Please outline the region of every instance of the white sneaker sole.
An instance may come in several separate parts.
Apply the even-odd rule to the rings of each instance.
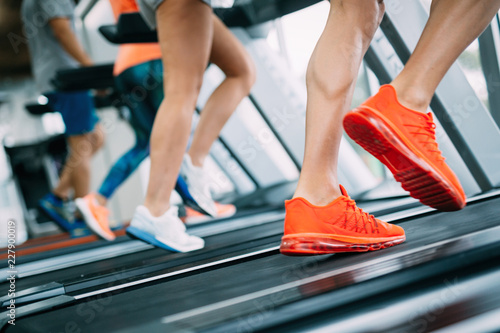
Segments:
[[[169,251],[182,253],[189,252],[201,249],[204,247],[204,243],[203,239],[196,237],[201,241],[196,244],[189,244],[189,245],[177,243],[171,240],[167,240],[142,230],[133,226],[127,227],[127,234],[131,237],[143,241],[152,245]]]

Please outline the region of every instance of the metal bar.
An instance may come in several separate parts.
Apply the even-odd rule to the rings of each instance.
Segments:
[[[438,87],[434,98],[431,103],[431,107],[448,135],[458,149],[460,154],[482,190],[488,190],[500,184],[500,171],[498,167],[498,160],[491,157],[500,155],[500,130],[496,125],[488,111],[476,95],[458,64],[453,64]],[[405,2],[403,7],[398,0],[388,0],[385,5],[393,10],[387,11],[381,26],[388,39],[403,62],[407,61],[418,41],[419,34],[424,28],[428,15],[420,1]]]
[[[500,71],[497,54],[496,46],[494,38],[492,25],[489,25],[479,38],[479,49],[482,67],[486,82],[488,93],[489,106],[491,114],[497,125],[500,127]],[[496,20],[492,22],[498,30],[498,24]]]
[[[259,188],[259,184],[255,178],[238,157],[234,152],[225,142],[223,138],[219,136],[217,140],[224,148],[228,153],[231,157],[243,171],[245,174],[252,182],[256,187],[257,188]],[[232,176],[230,172],[228,172],[222,162],[221,163],[218,159],[214,158],[219,166],[230,179],[235,183]],[[195,110],[199,116],[201,111],[197,106]]]
[[[274,126],[267,115],[260,106],[256,99],[251,95],[249,95],[249,98],[252,103],[262,117],[265,122],[277,139],[292,161],[299,171],[301,170],[301,161],[300,161],[294,156],[292,152]]]

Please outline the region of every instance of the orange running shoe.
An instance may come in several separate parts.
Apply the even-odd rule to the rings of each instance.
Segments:
[[[462,209],[466,203],[466,197],[459,181],[453,171],[447,166],[435,140],[435,126],[431,112],[426,114],[406,108],[398,102],[396,92],[392,85],[383,85],[378,93],[346,115],[343,122],[345,130],[350,137],[389,168],[395,178],[410,195],[426,205],[442,211],[452,211]]]
[[[209,216],[201,213],[191,208],[186,206],[186,216],[180,219],[184,222],[188,224],[194,224],[206,222],[214,219],[214,217]],[[222,204],[218,202],[215,202],[216,214],[215,218],[220,219],[223,218],[227,218],[233,216],[237,210],[235,206],[231,204]]]
[[[100,205],[97,201],[94,193],[91,193],[82,198],[77,198],[75,202],[85,221],[89,228],[101,237],[109,241],[113,241],[116,237],[109,227],[109,210],[105,207]]]
[[[358,208],[354,200],[350,199],[344,187],[340,186],[342,195],[326,206],[317,206],[313,205],[303,198],[296,198],[286,201],[285,229],[280,248],[280,253],[291,256],[328,254],[342,252],[362,252],[378,250],[396,245],[405,241],[405,232],[401,227],[384,222]]]

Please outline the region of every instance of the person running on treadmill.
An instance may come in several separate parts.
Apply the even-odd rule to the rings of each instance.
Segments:
[[[347,114],[361,61],[385,12],[383,0],[332,0],[328,21],[311,57],[307,73],[307,108],[306,143],[303,167],[297,188],[292,200],[286,202],[286,212],[284,232],[280,249],[285,255],[307,255],[376,250],[401,243],[406,239],[403,228],[379,220],[361,210],[338,183],[337,170],[338,152],[342,131],[342,122],[348,135],[387,166],[410,195],[425,204],[442,211],[459,210],[466,205],[466,197],[458,179],[444,161],[435,139],[435,126],[431,113],[426,113],[435,90],[449,68],[467,46],[485,29],[499,9],[500,0],[475,1],[434,0],[431,6],[429,19],[414,51],[404,68],[391,84],[382,86],[377,94]]]
[[[184,225],[178,217],[176,207],[170,206],[169,201],[180,171],[181,176],[185,181],[191,194],[205,212],[215,216],[215,207],[210,195],[210,183],[203,169],[203,164],[211,146],[218,136],[225,123],[244,97],[248,95],[255,80],[255,70],[253,62],[243,46],[212,11],[209,0],[185,0],[181,1],[165,0],[139,0],[138,4],[142,15],[152,28],[157,26],[159,43],[162,53],[162,59],[165,72],[164,83],[164,97],[155,119],[150,141],[151,167],[147,192],[144,204],[138,207],[127,231],[131,235],[157,246],[173,251],[184,252],[196,250],[204,247],[203,239],[187,234]],[[209,61],[219,67],[226,75],[224,81],[217,87],[208,100],[203,109],[188,152],[184,154],[188,142],[193,114],[205,71]]]
[[[113,165],[96,193],[90,193],[83,198],[76,199],[76,204],[90,228],[102,237],[112,241],[115,237],[109,226],[109,211],[106,206],[108,201],[116,190],[137,168],[145,158],[149,156],[149,139],[156,113],[163,99],[163,66],[161,60],[161,50],[158,43],[142,43],[140,44],[124,44],[120,45],[114,68],[114,72],[116,87],[121,94],[120,100],[130,108],[130,115],[129,122],[134,132],[136,140],[135,145],[120,157]],[[139,12],[135,0],[110,0],[116,21],[121,14]],[[235,206],[215,203],[217,216],[232,216],[236,211]],[[194,201],[189,200],[190,196],[189,191],[179,191],[183,199],[198,210],[203,211]],[[183,182],[182,178],[178,178],[178,182]],[[178,188],[187,188],[179,184]]]
[[[104,142],[104,132],[99,124],[91,95],[88,91],[66,92],[57,92],[51,82],[58,70],[92,65],[92,61],[78,41],[74,31],[74,12],[75,6],[72,0],[47,1],[43,0],[23,0],[21,13],[30,51],[32,69],[38,91],[47,97],[49,106],[61,114],[66,128],[66,134],[69,147],[69,155],[65,163],[58,183],[52,192],[43,197],[39,203],[41,208],[57,223],[64,229],[71,232],[74,236],[78,236],[85,230],[83,222],[75,219],[75,210],[74,205],[69,199],[72,191],[75,198],[83,197],[89,192],[90,178],[90,164],[91,158],[102,146]]]

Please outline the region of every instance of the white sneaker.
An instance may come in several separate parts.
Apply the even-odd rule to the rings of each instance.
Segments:
[[[172,206],[166,213],[159,217],[154,217],[145,206],[142,205],[137,207],[130,225],[127,229],[127,234],[134,238],[136,238],[161,248],[176,252],[188,252],[200,249],[204,247],[204,240],[199,237],[190,235],[186,233],[186,228],[182,221],[178,218],[178,207]]]
[[[187,199],[186,204],[192,208],[206,214],[216,217],[217,215],[217,209],[214,201],[211,195],[211,184],[205,172],[202,168],[194,166],[188,154],[185,154],[181,167],[180,175],[186,184],[189,194],[194,201],[194,203]]]
[[[170,206],[178,206],[183,205],[183,200],[182,198],[177,191],[173,190],[172,191],[170,197]]]

